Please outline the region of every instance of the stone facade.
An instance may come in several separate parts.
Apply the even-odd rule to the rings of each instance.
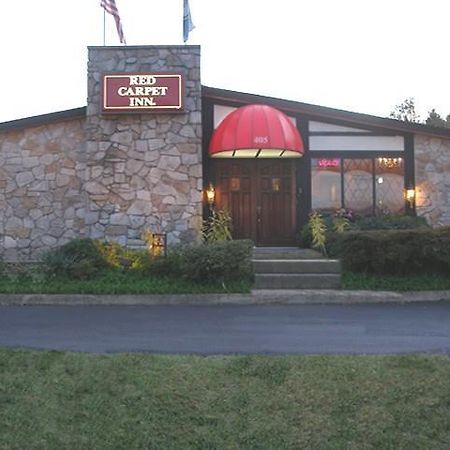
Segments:
[[[7,260],[35,260],[43,249],[63,244],[72,238],[85,236],[116,241],[127,247],[143,247],[142,234],[147,230],[167,232],[169,243],[191,242],[200,238],[202,218],[202,145],[200,63],[200,49],[196,46],[146,47],[94,47],[89,49],[88,78],[88,103],[85,117],[0,133],[0,258]],[[102,115],[100,100],[100,79],[103,72],[137,73],[142,72],[169,72],[182,73],[185,79],[185,105],[183,113]]]
[[[67,241],[84,233],[84,209],[85,201],[82,186],[84,165],[81,161],[85,146],[84,123],[86,119],[83,118],[3,133],[0,138],[0,258],[7,260],[34,259],[41,250]]]
[[[202,221],[202,94],[200,80],[200,48],[196,46],[130,46],[126,47],[93,47],[89,48],[87,107],[41,117],[1,125],[0,138],[0,260],[35,260],[43,249],[58,246],[76,237],[89,237],[116,241],[130,248],[143,246],[142,234],[147,230],[167,232],[169,244],[191,242],[199,239]],[[101,114],[101,78],[104,73],[158,73],[162,72],[182,73],[185,81],[184,110],[179,113],[131,114]],[[418,194],[416,204],[418,214],[424,216],[433,225],[450,225],[450,138],[437,138],[430,129],[430,134],[415,134],[415,177]],[[207,134],[210,126],[206,118],[205,128]]]
[[[88,99],[86,125],[85,189],[88,195],[85,218],[88,235],[95,238],[113,239],[126,246],[142,245],[141,236],[144,229],[160,230],[168,233],[168,242],[173,243],[193,241],[199,237],[202,218],[202,147],[200,61],[200,48],[194,46],[148,47],[95,47],[89,49],[88,78]],[[101,75],[105,72],[151,73],[166,72],[183,73],[185,78],[185,106],[183,114],[134,114],[107,116],[101,114]]]
[[[435,226],[446,225],[450,225],[450,139],[446,139],[423,135],[415,135],[415,175],[417,195],[416,204],[417,215],[424,216],[431,225]]]

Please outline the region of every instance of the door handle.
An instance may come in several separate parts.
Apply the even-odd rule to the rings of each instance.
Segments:
[[[261,223],[261,206],[257,206],[256,208],[256,212],[257,222],[260,223]]]

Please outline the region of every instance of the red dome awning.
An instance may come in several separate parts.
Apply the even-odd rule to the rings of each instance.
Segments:
[[[230,158],[234,157],[243,158],[272,158],[301,157],[304,152],[304,145],[299,132],[290,119],[282,112],[267,105],[253,104],[239,108],[227,115],[214,132],[209,147],[209,156],[216,158]]]

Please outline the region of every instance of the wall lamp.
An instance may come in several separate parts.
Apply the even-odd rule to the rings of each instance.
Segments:
[[[413,207],[415,203],[416,193],[415,188],[408,187],[410,188],[404,188],[404,198],[408,204],[411,208]]]
[[[214,186],[212,182],[211,181],[206,189],[206,196],[208,204],[211,206],[214,204],[215,200],[215,196],[216,194]]]

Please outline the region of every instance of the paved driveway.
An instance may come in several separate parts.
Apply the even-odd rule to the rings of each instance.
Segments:
[[[0,346],[69,350],[89,352],[122,352],[131,351],[215,354],[242,353],[285,354],[352,353],[378,354],[408,352],[425,352],[450,353],[450,303],[417,303],[413,304],[318,305],[222,306],[54,306],[0,307]]]

